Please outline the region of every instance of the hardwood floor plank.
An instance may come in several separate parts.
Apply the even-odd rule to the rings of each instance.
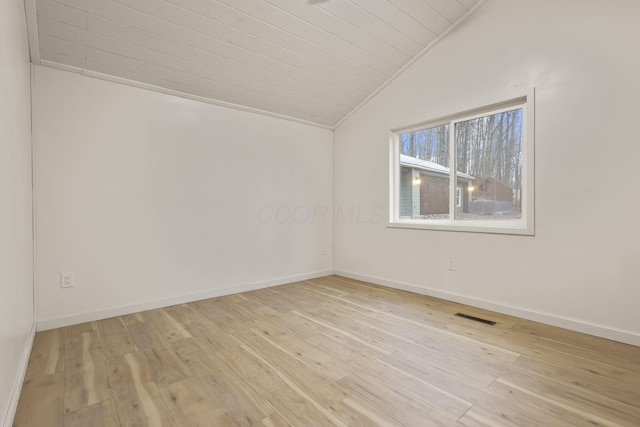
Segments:
[[[411,426],[425,425],[434,426],[450,426],[456,422],[457,418],[453,419],[437,412],[423,403],[403,393],[397,388],[390,384],[386,384],[375,376],[360,372],[356,372],[338,381],[339,383],[349,390],[353,395],[357,396],[372,406],[380,409],[401,424]]]
[[[521,319],[511,328],[517,331],[547,338],[586,349],[598,352],[604,352],[608,355],[634,361],[640,360],[640,347],[635,346],[618,342],[557,327],[527,320]]]
[[[275,311],[282,314],[299,308],[299,306],[292,302],[287,301],[280,297],[280,293],[273,288],[265,288],[267,289],[262,289],[244,293],[244,296],[250,300],[255,301],[270,308]]]
[[[206,389],[216,403],[217,410],[233,421],[239,426],[248,426],[258,422],[262,419],[275,413],[274,409],[265,397],[259,394],[242,378],[235,372],[225,367],[220,359],[214,355],[214,348],[205,343],[199,342],[194,339],[189,339],[180,342],[179,346],[175,347],[176,351],[195,377],[199,378]],[[239,346],[235,351],[240,351]]]
[[[420,346],[414,343],[411,339],[396,335],[391,332],[387,331],[367,325],[365,321],[360,321],[349,314],[335,307],[334,306],[332,311],[318,309],[310,313],[315,318],[327,323],[333,327],[358,337],[369,342],[381,351],[392,352],[401,348],[409,350],[421,351]]]
[[[559,405],[574,408],[574,411],[584,414],[591,414],[600,420],[605,419],[621,425],[640,425],[640,407],[634,406],[612,399],[605,395],[599,394],[570,383],[560,383],[553,378],[549,378],[513,367],[500,376],[499,381],[523,387],[530,392],[544,397]]]
[[[254,331],[243,331],[234,334],[243,344],[258,354],[283,376],[285,376],[307,394],[312,397],[315,401],[326,407],[343,399],[347,396],[346,392],[334,382],[316,371],[310,366],[309,361],[305,362],[304,358],[299,359],[284,351],[274,343],[262,337]]]
[[[630,359],[624,358],[599,351],[593,350],[543,337],[536,341],[535,346],[565,354],[571,357],[576,357],[601,364],[607,365],[627,371],[632,371],[635,373],[640,373],[640,352],[638,352],[637,358]]]
[[[393,387],[399,389],[401,393],[419,401],[439,412],[451,417],[451,419],[458,419],[471,408],[473,404],[461,398],[418,377],[414,376],[383,362],[379,362],[381,366],[372,373],[367,371],[359,371],[363,377],[365,375],[370,375],[386,384],[393,384]]]
[[[543,425],[590,426],[598,426],[621,427],[623,426],[610,419],[607,420],[591,412],[584,411],[572,405],[567,405],[562,402],[553,400],[549,397],[539,393],[523,384],[516,384],[504,379],[500,378],[489,387],[495,390],[501,390],[509,394],[511,400],[515,401],[519,406],[519,412],[526,414],[532,418],[536,419],[537,425]]]
[[[272,318],[282,314],[282,312],[262,303],[260,300],[252,299],[247,296],[248,293],[243,293],[241,294],[231,295],[229,299],[232,303],[236,305],[245,312],[249,312],[261,319],[266,318]]]
[[[291,427],[291,425],[284,417],[277,413],[270,416],[252,425],[252,427]]]
[[[226,333],[231,333],[244,328],[246,323],[257,319],[257,316],[242,310],[239,310],[237,306],[231,305],[227,303],[221,298],[200,301],[193,303],[193,307],[208,319],[215,324]]]
[[[432,364],[428,358],[424,358],[417,355],[412,355],[399,351],[384,357],[382,360],[387,363],[402,371],[461,398],[466,401],[475,404],[483,402],[487,399],[491,399],[487,392],[487,384],[483,381],[479,381],[469,378],[463,373],[445,366],[444,369],[436,364]]]
[[[141,311],[137,313],[129,314],[128,315],[124,315],[120,317],[122,321],[126,327],[133,325],[137,323],[143,323],[145,320]]]
[[[102,352],[99,337],[96,330],[89,330],[89,331],[71,335],[66,337],[64,341],[64,349],[65,371],[72,370],[81,370],[83,367],[83,359],[88,352]]]
[[[309,320],[289,312],[280,314],[276,319],[267,318],[263,318],[252,321],[245,325],[248,328],[255,328],[261,330],[264,334],[269,335],[275,338],[279,335],[292,335],[303,338],[321,333],[327,331],[327,329]]]
[[[226,416],[223,410],[214,400],[205,387],[198,378],[192,377],[159,389],[168,406],[180,424],[194,427],[223,426],[236,426],[237,424]]]
[[[392,290],[363,282],[330,275],[334,287],[350,291],[344,298],[353,304],[384,313],[407,319],[413,319],[425,324],[440,326],[444,322],[449,321],[455,317],[442,309],[450,302],[434,298],[416,298],[415,294],[400,290]]]
[[[119,356],[106,360],[107,369],[114,399],[119,399],[119,394],[125,395],[128,391],[134,380],[146,383],[154,380],[154,372],[144,352],[136,351],[138,352],[128,353],[129,359],[125,358],[126,355]],[[136,366],[136,374],[135,379],[132,375],[131,366],[133,362]]]
[[[152,368],[143,353],[137,352],[125,354],[116,358],[109,360],[111,367],[109,371],[109,377],[112,387],[114,400],[119,419],[122,425],[176,426],[180,425],[171,414],[153,379]]]
[[[136,350],[135,346],[121,318],[116,317],[97,321],[96,323],[101,346],[106,359],[108,359],[132,352]]]
[[[98,334],[95,330],[75,335],[72,335],[65,340],[65,365],[64,414],[111,399],[111,388]]]
[[[620,383],[616,380],[603,375],[597,371],[586,367],[582,369],[574,367],[569,364],[559,364],[554,360],[547,357],[537,357],[523,356],[518,361],[514,362],[514,366],[555,380],[560,382],[579,385],[580,387],[598,394],[610,397],[626,404],[636,407],[640,406],[640,391],[637,387],[622,383]]]
[[[164,387],[189,378],[192,374],[187,365],[178,355],[173,348],[152,348],[143,352],[145,354],[153,371],[153,381],[160,387]]]
[[[62,372],[64,368],[64,344],[63,331],[59,329],[38,332],[35,337],[25,377],[26,380]]]
[[[23,386],[21,396],[14,419],[13,427],[63,427],[63,419],[64,377],[63,373],[57,373],[51,375],[39,376],[26,381]]]
[[[135,345],[136,349],[143,350],[166,348],[170,346],[170,344],[160,332],[155,328],[153,324],[145,322],[140,322],[127,326],[127,330],[132,340]]]
[[[465,337],[480,343],[486,346],[490,346],[494,349],[502,349],[503,352],[508,352],[519,355],[531,348],[534,343],[539,339],[539,336],[531,334],[524,334],[511,328],[497,328],[464,319],[457,319],[442,326],[442,331],[461,337]]]
[[[307,396],[290,382],[285,381],[282,375],[274,371],[264,360],[256,359],[250,350],[246,348],[240,351],[224,353],[218,353],[217,355],[227,367],[231,369],[248,382],[255,391],[264,398],[274,407],[278,408],[278,412],[294,426],[319,426],[335,424],[342,426],[344,424],[327,410],[320,409],[311,398]]]
[[[302,294],[300,292],[309,286],[303,282],[297,282],[285,286],[287,287],[281,286],[274,288],[278,291],[277,298],[281,301],[287,304],[291,308],[287,311],[300,310],[312,310],[318,307],[318,303],[323,303],[324,301],[315,300],[310,298],[301,298]]]
[[[497,415],[487,411],[480,407],[474,406],[459,420],[457,425],[468,427],[518,427],[517,425]]]
[[[83,357],[81,367],[65,372],[64,401],[64,409],[65,413],[70,412],[105,401],[111,398],[111,390],[107,371],[102,353],[95,351],[90,352],[86,352]]]
[[[387,427],[400,426],[399,422],[390,417],[380,410],[366,401],[356,395],[352,395],[333,405],[329,408],[335,415],[351,427],[367,427],[374,426]]]
[[[323,287],[326,289],[334,291],[336,293],[344,296],[349,295],[349,290],[344,289],[344,283],[340,283],[337,276],[327,276],[323,277],[315,278],[305,281],[305,283],[310,283],[315,285]]]
[[[324,376],[336,380],[345,376],[353,371],[353,368],[338,358],[322,349],[311,345],[298,337],[290,335],[285,332],[279,333],[274,333],[274,329],[270,327],[265,328],[261,323],[262,328],[258,329],[254,328],[250,328],[251,331],[261,337],[275,347],[308,366],[308,369],[311,369]]]
[[[315,283],[319,283],[328,287],[333,287],[342,292],[352,295],[366,295],[372,297],[381,297],[385,299],[391,299],[395,296],[403,295],[404,291],[385,287],[357,280],[334,275],[311,279],[310,282]]]
[[[535,345],[527,355],[533,358],[541,358],[550,361],[558,366],[570,368],[581,373],[585,378],[602,377],[612,380],[623,385],[629,392],[636,393],[640,393],[640,374],[624,367],[614,366],[607,363],[586,359],[582,357],[552,350]]]
[[[458,357],[458,355],[443,353],[424,347],[417,347],[419,348],[401,349],[402,352],[413,356],[417,359],[426,360],[431,365],[443,371],[451,372],[463,376],[468,381],[484,385],[488,385],[496,379],[500,374],[500,368],[502,364],[488,361],[479,356],[474,358],[472,355]]]
[[[417,322],[412,319],[407,319],[384,312],[373,310],[368,310],[364,307],[358,306],[357,308],[347,306],[342,309],[336,309],[341,313],[349,317],[354,317],[358,319],[357,321],[403,338],[410,340],[415,340],[419,344],[434,348],[434,342],[441,340],[448,341],[443,347],[447,349],[447,353],[451,352],[452,338],[460,341],[464,348],[472,351],[479,350],[490,356],[497,356],[509,362],[511,362],[518,358],[520,354],[509,350],[473,339],[465,339],[456,333],[448,333],[448,331],[436,328],[428,324]],[[507,329],[505,333],[509,333]],[[366,310],[367,312],[359,311]]]
[[[351,316],[359,322],[367,325],[387,332],[396,336],[400,336],[411,341],[417,341],[429,335],[431,329],[421,325],[405,321],[401,318],[389,316],[383,313],[372,310],[366,310],[360,306],[346,306],[343,313]]]
[[[373,351],[388,355],[394,351],[394,347],[390,345],[386,345],[373,337],[363,336],[357,333],[352,333],[348,328],[344,328],[333,323],[331,316],[327,316],[326,320],[318,317],[316,312],[313,316],[297,311],[292,312],[297,315],[313,322],[329,330],[331,335],[336,337],[341,336],[341,337],[366,346]]]
[[[209,427],[213,426],[220,427],[237,427],[236,423],[223,414],[209,407],[207,403],[203,403],[202,405],[193,407],[189,413],[175,419],[178,425],[182,427]]]
[[[182,305],[170,307],[166,309],[169,314],[180,323],[191,336],[199,339],[203,339],[218,350],[224,349],[226,340],[228,334],[214,322],[190,305]]]
[[[170,343],[191,337],[191,335],[181,323],[170,315],[166,310],[162,309],[147,311],[142,313],[142,318],[152,324],[154,328],[158,333],[166,342]]]
[[[64,334],[65,338],[71,337],[85,332],[91,332],[97,330],[97,326],[95,322],[88,322],[84,323],[70,326],[64,328]]]
[[[167,386],[160,389],[161,394],[172,412],[182,415],[187,414],[195,407],[204,406],[203,403],[210,403],[213,399],[199,379],[194,377],[191,377]]]
[[[384,357],[387,353],[378,352],[357,341],[351,339],[341,334],[328,332],[330,333],[316,335],[306,338],[305,342],[318,349],[327,352],[348,366],[351,371],[347,375],[358,369],[363,369],[374,370],[380,366],[378,360]]]
[[[121,425],[119,421],[115,406],[113,400],[107,400],[79,409],[75,411],[66,413],[64,416],[64,427],[118,427]]]
[[[640,426],[640,348],[417,294],[336,276],[330,276],[153,310],[37,333],[14,423],[19,427],[213,426],[254,427],[311,426],[502,426],[507,427]],[[489,326],[454,316],[457,311],[497,320],[497,325]]]
[[[479,358],[497,364],[506,364],[511,363],[519,358],[521,354],[493,345],[471,338],[451,333],[446,332],[444,333],[432,333],[416,341],[417,344],[439,352],[444,354],[448,354],[462,359],[470,357],[475,358]]]

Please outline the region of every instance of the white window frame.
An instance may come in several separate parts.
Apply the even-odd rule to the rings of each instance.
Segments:
[[[462,191],[462,187],[458,185],[456,186],[455,201],[455,207],[459,207],[458,208],[462,206],[462,198],[463,200]]]
[[[428,121],[413,125],[391,129],[389,146],[390,154],[389,220],[388,227],[433,230],[524,235],[533,236],[535,223],[534,194],[534,168],[535,138],[534,128],[535,92],[533,88],[525,95],[520,97]],[[449,124],[449,165],[455,165],[455,124],[461,122],[522,107],[523,112],[522,129],[522,153],[523,157],[522,186],[522,218],[515,220],[455,220],[456,197],[450,197],[449,219],[423,219],[401,218],[399,214],[400,166],[399,135],[433,127]],[[450,174],[450,194],[456,195],[457,180],[456,167],[452,166]]]

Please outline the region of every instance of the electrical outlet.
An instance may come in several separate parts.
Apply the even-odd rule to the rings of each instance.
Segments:
[[[448,270],[452,271],[456,271],[456,258],[454,257],[449,257],[448,260]]]
[[[70,288],[75,286],[75,273],[73,272],[66,272],[60,274],[60,287],[63,288]]]
[[[327,254],[327,250],[326,248],[322,248],[321,253],[321,255],[326,256]]]

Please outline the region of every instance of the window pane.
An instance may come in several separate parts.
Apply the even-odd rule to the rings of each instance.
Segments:
[[[457,185],[463,188],[462,195],[463,199],[460,207],[456,207],[455,218],[463,220],[505,220],[522,218],[522,194],[522,108],[456,123],[455,129]]]
[[[399,212],[401,218],[417,218],[421,219],[444,218],[449,218],[449,184],[450,180],[449,157],[449,124],[398,135],[399,137],[400,163],[400,177]]]

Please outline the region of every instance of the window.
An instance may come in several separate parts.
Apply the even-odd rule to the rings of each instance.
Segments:
[[[516,234],[533,234],[533,147],[533,91],[525,97],[410,127],[394,130],[391,145],[391,169],[390,226],[399,227]]]

